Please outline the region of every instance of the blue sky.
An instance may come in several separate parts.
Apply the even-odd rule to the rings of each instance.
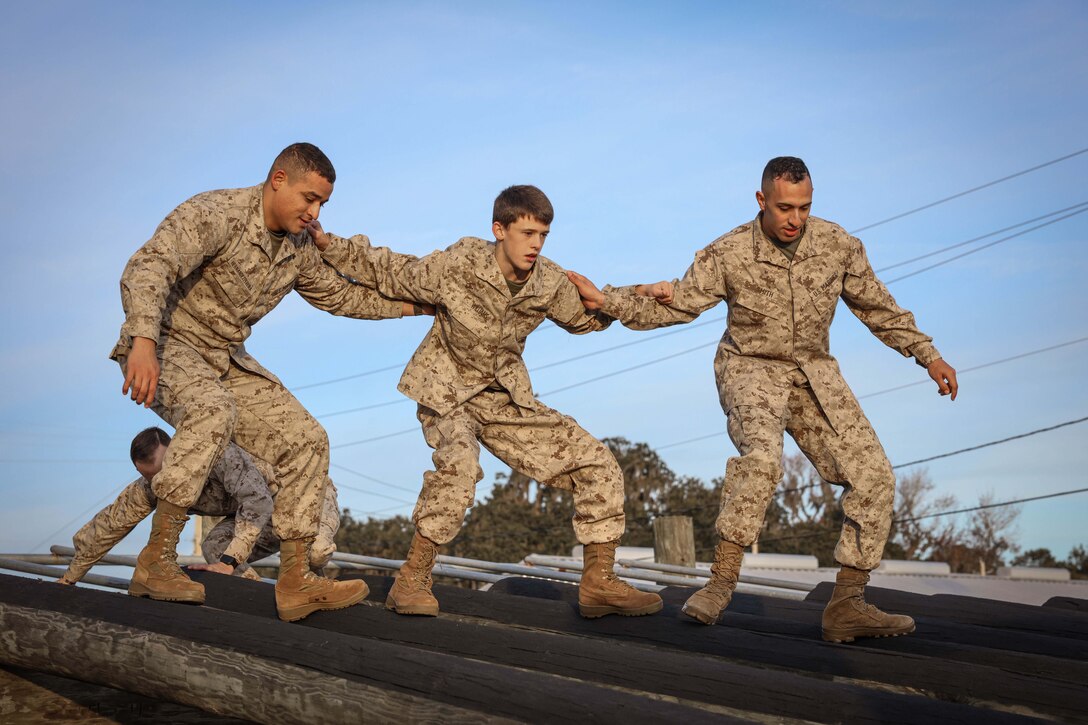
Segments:
[[[801,155],[814,173],[816,214],[852,230],[1087,147],[1088,9],[1082,2],[929,3],[536,3],[99,3],[45,2],[8,9],[0,36],[1,209],[9,220],[0,285],[4,311],[0,374],[0,551],[31,551],[61,542],[133,475],[126,453],[132,434],[159,419],[120,396],[121,373],[107,357],[122,321],[117,280],[127,259],[174,206],[199,191],[258,184],[277,150],[298,139],[318,143],[338,166],[337,190],[321,217],[326,228],[421,255],[466,235],[488,235],[493,196],[510,183],[534,183],[549,193],[557,211],[545,255],[598,281],[620,284],[680,276],[698,248],[753,216],[759,173],[772,155]],[[430,459],[409,403],[394,389],[400,367],[333,384],[315,383],[404,364],[427,329],[427,321],[358,322],[325,315],[293,296],[259,324],[247,347],[327,425],[342,503],[358,515],[408,513]],[[725,436],[673,447],[669,444],[725,430],[710,367],[721,321],[660,337],[619,328],[580,338],[544,327],[528,341],[529,368],[638,342],[534,374],[536,392],[600,437],[618,435],[658,447],[675,472],[711,480],[734,450]],[[1081,214],[890,286],[954,366],[963,369],[1088,336],[1088,253]],[[1085,342],[963,375],[961,397],[952,405],[924,384],[862,401],[894,464],[938,454],[1088,416]],[[861,233],[877,269],[1087,201],[1088,153]],[[968,506],[988,491],[1001,501],[1087,486],[1086,423],[929,464],[933,482]],[[842,307],[832,332],[832,349],[859,396],[921,379],[925,372],[883,346]],[[1065,556],[1074,544],[1087,543],[1088,493],[1024,505],[1019,521],[1019,543]],[[485,453],[481,499],[503,466]],[[612,373],[691,348],[697,350],[626,373]],[[550,395],[550,391],[603,375],[601,380]],[[886,280],[924,265],[889,270]],[[365,412],[328,414],[388,402]],[[699,321],[724,317],[722,306]],[[138,549],[140,535],[119,549]]]

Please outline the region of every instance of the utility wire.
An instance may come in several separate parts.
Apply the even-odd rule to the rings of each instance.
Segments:
[[[970,194],[1027,174],[1088,152],[1088,147],[1074,152],[983,184],[893,216],[858,228],[849,233],[853,234],[885,224]]]
[[[850,233],[852,234],[892,221],[945,202],[1031,172],[1087,152],[1088,148],[1076,152],[1017,173],[988,183],[918,208],[854,230]],[[1058,214],[1085,206],[1088,202],[1081,203],[1003,228],[911,259],[902,261],[876,270],[878,272],[884,271],[927,258],[1018,227]],[[292,390],[301,390],[333,384],[402,368],[406,363],[394,364],[350,375],[303,385],[293,386]],[[533,370],[539,370],[573,361],[639,343],[640,341],[636,341],[601,350],[538,367]],[[379,407],[391,403],[386,403],[362,408],[326,414],[326,416],[336,415],[346,412],[351,412]],[[678,330],[647,338],[652,339],[681,331]],[[992,246],[1003,241],[1013,238],[1012,236],[985,246]],[[687,329],[691,329],[705,323],[687,325]],[[959,257],[955,257],[940,264],[946,263]]]
[[[580,360],[636,345],[654,341],[660,338],[723,321],[727,318],[724,315],[653,335],[641,337],[633,341],[578,355],[549,363],[529,369],[530,373]],[[314,416],[319,419],[369,410],[401,403],[410,402],[406,397],[397,399],[318,415]]]
[[[966,245],[1040,220],[1080,208],[1088,205],[1088,200],[1078,204],[1055,211],[1027,220],[955,244],[880,268],[875,271],[879,273],[925,259]]]
[[[887,281],[888,285],[917,275],[986,249],[1014,238],[1022,236],[1031,232],[1088,211],[1088,206],[1063,216],[1007,236],[989,243],[980,246],[973,249],[953,256],[941,261],[900,276]]]
[[[1005,443],[1088,421],[1088,416],[1054,425],[1001,439],[980,444],[966,448],[900,464],[893,465],[892,469],[904,468],[977,450]],[[781,490],[776,492],[776,496],[788,494],[822,486],[825,482],[821,481]]]
[[[1072,209],[1078,209],[1071,213],[994,241],[963,253],[888,281],[888,285],[938,267],[987,248],[1031,232],[1088,211],[1088,201],[1054,212],[989,233],[913,259],[891,265],[881,269],[888,269],[919,260],[1010,229]],[[582,354],[536,367],[529,370],[532,372],[581,360],[586,358],[658,339],[662,337],[679,333],[724,320],[725,316],[715,318],[625,343]],[[406,398],[401,398],[317,415],[319,419],[360,412],[408,402]],[[603,376],[588,381],[584,381],[551,391],[542,395],[558,392],[609,377]],[[345,380],[393,368],[388,367],[336,380]],[[636,369],[640,366],[636,366],[612,374],[612,375]],[[668,358],[661,358],[645,364],[652,364]],[[315,383],[307,388],[326,383]],[[920,384],[912,383],[908,385]]]
[[[892,524],[905,523],[928,518],[972,512],[986,509],[1003,507],[1041,500],[1060,497],[1088,492],[1088,487],[1018,499],[990,504],[981,504],[977,506],[928,514],[916,517],[907,517],[900,519],[893,519]],[[817,537],[835,531],[839,531],[841,527],[823,527],[817,530],[800,534],[777,537],[766,539],[762,539],[758,542],[762,544]]]
[[[112,490],[99,499],[93,504],[52,533],[31,549],[32,552],[38,550],[51,542],[54,537],[69,529],[69,527],[83,519],[89,512],[99,507],[103,502],[119,493],[128,483],[123,483]]]
[[[1088,336],[1080,338],[1001,359],[962,369],[957,371],[957,377],[969,372],[995,366],[1061,348],[1088,341]],[[869,398],[915,386],[931,382],[930,378],[917,381],[857,396],[859,400]],[[656,447],[655,451],[659,451],[682,445],[725,435],[723,431],[694,437]]]
[[[957,371],[957,376],[973,371],[1002,364],[1061,348],[1088,341],[1088,336],[1050,346],[1006,358],[962,369]],[[928,378],[859,396],[858,399],[874,397],[891,392],[931,382]]]
[[[390,483],[339,464],[330,464],[330,468],[336,468],[369,481],[389,488],[414,494],[418,491],[411,488]]]

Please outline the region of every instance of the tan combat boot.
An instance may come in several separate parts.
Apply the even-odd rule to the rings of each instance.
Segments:
[[[152,530],[148,543],[138,556],[136,566],[128,590],[129,595],[157,600],[203,604],[205,600],[204,586],[191,580],[177,565],[177,544],[182,530],[188,518],[186,509],[159,498],[152,519]]]
[[[616,549],[618,541],[583,545],[583,571],[579,587],[579,611],[584,618],[595,618],[610,614],[618,614],[622,616],[638,616],[654,614],[663,608],[661,597],[654,593],[640,591],[618,578],[614,571]]]
[[[311,572],[309,551],[314,539],[309,538],[282,541],[280,549],[280,569],[275,591],[277,611],[280,619],[286,621],[297,621],[316,611],[342,609],[353,605],[365,598],[369,591],[366,583],[361,580],[337,582],[315,575]]]
[[[439,612],[439,603],[431,592],[432,582],[431,573],[438,554],[438,546],[417,531],[413,537],[406,560],[397,574],[386,600],[386,608],[400,614],[413,615],[436,616]]]
[[[842,566],[836,578],[836,584],[831,598],[822,615],[822,635],[824,640],[834,642],[851,642],[858,637],[888,637],[911,633],[915,628],[914,619],[905,615],[887,614],[864,600],[864,588],[869,580],[869,572],[846,566]]]
[[[683,613],[707,625],[712,625],[716,623],[722,611],[728,606],[738,581],[743,555],[743,548],[735,543],[722,539],[717,545],[715,551],[715,559],[711,567],[711,576],[707,584],[688,599],[682,609]]]

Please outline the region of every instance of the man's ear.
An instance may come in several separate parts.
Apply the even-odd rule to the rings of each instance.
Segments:
[[[766,207],[766,200],[764,195],[761,190],[756,190],[755,195],[757,202],[761,211],[765,211]]]
[[[506,232],[506,228],[498,220],[493,222],[492,230],[496,240],[499,241],[503,241]]]
[[[278,191],[287,181],[288,176],[286,171],[282,169],[276,169],[273,173],[270,179],[270,184],[273,189],[274,190]]]

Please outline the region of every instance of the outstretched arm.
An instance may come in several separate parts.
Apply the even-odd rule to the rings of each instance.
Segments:
[[[606,287],[603,291],[585,277],[576,273],[567,274],[577,288],[587,309],[598,310],[611,317],[618,319],[628,328],[643,330],[693,321],[701,313],[726,298],[727,284],[724,270],[719,263],[719,257],[713,245],[697,253],[695,260],[682,279],[676,281],[620,288]]]
[[[942,357],[932,343],[932,339],[918,328],[912,313],[900,306],[873,270],[861,241],[852,238],[853,250],[848,262],[841,295],[850,310],[880,340],[905,356],[914,357],[918,364],[926,368],[929,375],[937,383],[939,395],[948,395],[954,401],[958,393],[958,384],[955,371]]]
[[[81,580],[86,573],[142,520],[154,510],[154,499],[149,482],[141,478],[126,486],[116,500],[100,511],[73,536],[75,553],[65,573],[58,582],[64,584],[73,584]]]
[[[361,285],[374,288],[386,297],[414,301],[431,305],[438,304],[444,265],[444,256],[442,252],[437,252],[421,259],[411,255],[399,254],[385,247],[373,247],[366,235],[356,235],[350,238],[344,238],[322,231],[313,240],[323,259],[339,272],[355,280]]]

